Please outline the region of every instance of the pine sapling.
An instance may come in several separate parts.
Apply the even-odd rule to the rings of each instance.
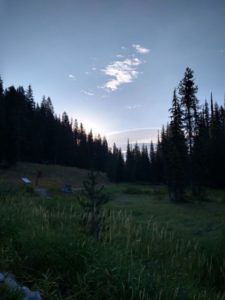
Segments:
[[[99,238],[99,234],[102,228],[103,224],[103,219],[101,215],[101,210],[104,204],[108,202],[110,199],[109,195],[105,192],[103,184],[100,187],[97,181],[98,174],[92,171],[90,171],[87,176],[87,178],[83,183],[83,190],[81,194],[78,199],[79,199],[79,203],[83,210],[83,215],[82,219],[85,229],[87,233],[93,235],[97,239]]]

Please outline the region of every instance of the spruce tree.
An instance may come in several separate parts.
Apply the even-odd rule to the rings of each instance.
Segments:
[[[150,182],[154,184],[156,183],[156,156],[153,143],[151,140],[150,145]]]
[[[5,120],[4,139],[4,150],[5,162],[10,166],[16,163],[19,156],[20,149],[19,148],[21,134],[20,136],[21,128],[21,116],[20,97],[17,90],[16,90],[14,86],[12,86],[5,90],[4,103]]]
[[[224,173],[225,163],[225,143],[224,122],[223,117],[224,119],[223,109],[222,111],[216,102],[212,107],[211,119],[210,130],[209,154],[209,159],[208,163],[209,171],[209,185],[216,188],[221,188],[225,186],[225,177]]]
[[[184,194],[186,186],[186,179],[187,157],[187,149],[185,141],[184,133],[182,129],[183,125],[182,120],[183,114],[182,116],[181,105],[176,94],[176,89],[173,95],[172,108],[170,109],[171,115],[171,121],[168,130],[168,141],[167,148],[168,146],[167,166],[168,170],[167,175],[168,176],[167,181],[171,200],[179,202],[184,200]]]
[[[163,162],[163,155],[162,148],[162,144],[160,140],[159,135],[158,137],[157,146],[155,154],[155,162],[156,174],[155,176],[157,185],[158,184],[160,184],[164,182]]]
[[[135,162],[133,152],[130,144],[128,139],[127,145],[126,158],[126,174],[125,176],[127,181],[129,182],[133,182],[135,178]]]
[[[198,196],[198,200],[203,197],[203,188],[206,182],[207,174],[207,166],[209,162],[208,159],[209,134],[207,120],[207,111],[205,116],[205,110],[208,108],[203,108],[203,111],[199,114],[198,129],[198,133],[199,134],[195,135],[192,154],[192,170],[193,182],[192,191],[195,196]]]
[[[98,174],[92,171],[90,171],[87,176],[87,178],[83,183],[83,189],[81,194],[78,198],[78,201],[83,210],[82,223],[84,224],[86,232],[91,235],[98,239],[100,233],[103,228],[103,223],[104,219],[103,219],[101,214],[103,205],[107,203],[110,199],[109,195],[105,193],[104,186],[99,185],[97,181]]]
[[[4,95],[3,82],[0,76],[0,141],[1,145],[0,150],[0,165],[3,165],[5,160],[4,150],[5,136],[5,117],[4,100]]]
[[[150,177],[149,174],[150,166],[150,162],[148,152],[147,146],[143,145],[142,146],[140,161],[140,169],[141,171],[139,177],[140,175],[140,181],[145,182],[149,182]]]
[[[194,71],[187,67],[184,76],[184,78],[180,81],[178,89],[180,97],[181,103],[181,109],[183,112],[183,116],[182,116],[184,123],[185,134],[187,139],[189,153],[191,153],[193,144],[193,140],[196,133],[198,116],[198,102],[199,102],[196,96],[198,89],[197,85],[195,85],[194,78]]]

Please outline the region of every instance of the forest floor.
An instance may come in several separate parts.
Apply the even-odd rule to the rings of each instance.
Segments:
[[[102,173],[100,181],[104,183],[107,191],[111,196],[111,200],[105,207],[103,212],[105,225],[98,241],[87,235],[82,225],[82,212],[77,202],[76,194],[63,194],[60,189],[66,181],[79,188],[88,171],[73,168],[55,167],[30,164],[19,164],[15,169],[0,172],[0,272],[12,272],[19,283],[41,292],[44,300],[73,300],[138,299],[161,300],[166,299],[195,300],[225,300],[225,191],[207,190],[204,201],[193,200],[186,203],[176,204],[169,202],[166,187],[128,184],[110,184]],[[42,167],[43,176],[39,184],[51,191],[51,197],[41,197],[22,185],[20,178],[25,175],[33,181],[36,173]],[[20,295],[12,294],[0,284],[0,299],[14,300],[21,299]]]

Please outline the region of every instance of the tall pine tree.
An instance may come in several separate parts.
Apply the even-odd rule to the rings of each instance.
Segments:
[[[187,183],[186,180],[187,156],[187,149],[183,129],[182,116],[181,105],[178,98],[177,99],[176,91],[175,89],[173,96],[172,107],[170,110],[171,114],[171,121],[168,130],[169,130],[168,135],[168,141],[167,148],[168,154],[166,164],[167,162],[167,177],[168,175],[167,181],[171,200],[179,202],[184,200],[184,194]]]

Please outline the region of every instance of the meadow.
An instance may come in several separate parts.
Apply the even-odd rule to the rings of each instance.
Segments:
[[[151,299],[155,300],[172,299],[221,300],[225,298],[225,191],[208,190],[204,202],[194,199],[181,205],[169,202],[166,187],[157,186],[122,184],[110,184],[102,173],[100,181],[104,182],[106,191],[111,195],[111,201],[105,205],[103,210],[104,224],[98,240],[85,233],[81,222],[82,212],[77,200],[77,194],[65,195],[60,190],[64,180],[70,180],[73,186],[79,187],[87,172],[78,169],[44,166],[43,176],[41,185],[49,189],[49,197],[41,197],[35,194],[34,189],[23,187],[19,180],[19,175],[35,176],[34,169],[41,167],[32,164],[20,165],[12,171],[1,171],[0,194],[0,271],[11,272],[15,275],[18,282],[42,293],[43,299],[49,300],[128,299]],[[20,295],[11,293],[5,286],[0,285],[0,299],[17,300],[22,299]]]

